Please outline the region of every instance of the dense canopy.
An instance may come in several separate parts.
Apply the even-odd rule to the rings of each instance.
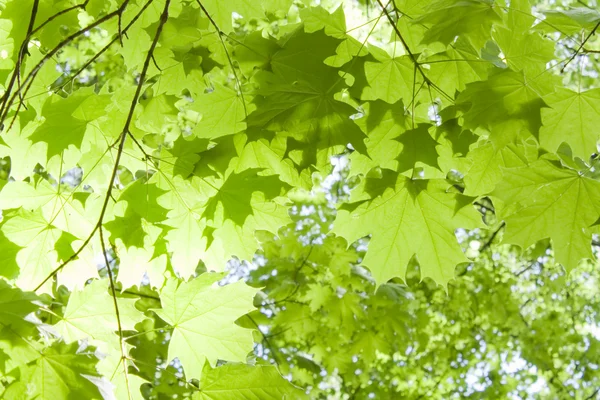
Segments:
[[[0,0],[0,397],[6,399],[239,399],[600,398],[600,271],[597,259],[600,212],[600,38],[600,11],[596,1],[455,0]]]

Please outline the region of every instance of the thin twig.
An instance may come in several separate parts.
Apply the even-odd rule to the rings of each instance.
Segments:
[[[99,228],[100,224],[98,222],[82,244],[73,254],[50,273],[45,278],[34,290],[35,291],[39,290],[43,285],[57,274],[67,265],[76,259],[87,246]],[[108,201],[112,196],[112,185],[115,179],[118,168],[118,164],[113,171],[113,175],[110,182],[108,194],[107,192],[105,205],[107,205]],[[126,30],[140,17],[143,12],[154,0],[149,0],[129,24],[123,29]],[[110,147],[122,142],[125,135],[120,135],[117,139]],[[120,155],[123,151],[123,147],[119,146],[118,157],[120,160]],[[100,51],[105,51],[112,43],[116,42],[116,38],[108,45]],[[129,127],[130,119],[128,119],[127,126],[127,134],[129,131]],[[104,208],[101,216],[103,220],[105,210]]]
[[[480,249],[479,251],[482,252],[489,248],[494,240],[498,234],[505,226],[506,225],[504,221],[501,222],[501,223],[486,242],[484,244]]]
[[[144,65],[136,91],[134,98],[130,107],[129,113],[123,131],[116,141],[120,144],[117,152],[115,164],[112,172],[110,182],[98,222],[88,237],[76,252],[52,272],[34,289],[37,290],[45,283],[56,274],[70,262],[77,258],[77,257],[91,240],[95,233],[102,224],[112,192],[113,185],[117,174],[121,155],[123,151],[126,137],[129,132],[129,128],[137,102],[141,92],[141,88],[145,79],[151,57],[158,40],[157,35],[150,49],[149,54]],[[156,30],[159,35],[162,30],[163,24],[161,15],[160,30]],[[171,1],[167,0],[167,5]]]
[[[100,240],[109,277],[109,282],[115,310],[117,321],[120,344],[121,356],[128,395],[131,400],[131,393],[129,387],[129,382],[127,366],[127,352],[124,339],[116,293],[114,278],[112,270],[108,261],[107,253],[103,236],[103,220],[106,212],[120,164],[120,160],[133,117],[146,77],[149,65],[163,28],[168,19],[168,11],[170,4],[170,0],[166,0],[153,41],[148,51],[130,107],[127,118],[120,136],[119,148],[115,158],[115,163],[107,191],[98,221],[97,225],[100,235]]]
[[[275,347],[272,346],[267,335],[264,334],[261,330],[257,322],[248,314],[244,315],[255,325],[257,330],[261,335],[268,348],[270,349],[271,353],[276,364],[279,364],[279,362],[276,351],[275,352]]]
[[[129,290],[125,290],[121,293],[137,296],[143,298],[151,299],[153,300],[160,301],[160,298],[156,296],[135,291]]]
[[[596,397],[596,395],[600,392],[600,388],[597,388],[594,392],[584,399],[586,400],[590,400]]]
[[[129,400],[131,400],[131,395],[129,387],[129,380],[126,359],[127,350],[126,350],[119,308],[116,293],[113,272],[108,259],[107,249],[106,249],[104,240],[103,229],[101,225],[99,227],[99,231],[101,247],[108,274],[110,288],[116,317],[120,348],[121,356],[121,360],[123,364],[124,376]]]
[[[2,104],[0,107],[0,115],[2,115],[7,107],[7,102],[15,82],[16,80],[18,83],[18,92],[20,92],[21,85],[21,81],[20,77],[21,73],[21,69],[30,39],[32,34],[39,5],[39,0],[34,0],[31,13],[29,24],[24,38],[19,49],[16,65],[8,85],[7,86],[2,100]],[[4,120],[0,120],[0,127],[3,128],[2,124]],[[20,101],[23,102],[23,99],[20,95]]]
[[[117,35],[108,43],[101,49],[89,60],[73,74],[70,78],[55,89],[55,93],[62,89],[71,82],[94,62],[104,53],[115,43],[119,40],[119,36]],[[122,30],[122,34],[126,34],[126,33],[135,23],[141,16],[147,8],[151,5],[154,0],[148,0],[136,15],[132,19]]]
[[[25,84],[33,81],[45,63],[53,57],[60,50],[77,38],[90,30],[119,15],[124,12],[130,0],[125,0],[121,6],[116,10],[105,15],[89,25],[70,35],[64,39],[56,46],[47,53],[42,58],[32,69],[22,83]],[[10,98],[7,103],[6,100],[10,97],[7,94],[2,108],[0,110],[0,127],[1,127],[17,97],[21,95],[20,87]]]
[[[208,19],[211,24],[215,29],[219,38],[221,44],[223,48],[233,73],[235,79],[238,86],[239,93],[242,101],[244,112],[246,119],[248,118],[246,103],[243,92],[241,83],[230,55],[227,49],[225,42],[223,38],[225,35],[220,29],[212,17],[204,6],[200,0],[196,0],[196,1]]]
[[[290,298],[296,294],[299,289],[300,286],[297,281],[298,277],[298,275],[302,269],[303,269],[307,262],[311,254],[314,247],[314,245],[311,245],[309,250],[306,256],[303,260],[299,267],[296,270],[294,274],[294,281],[296,284],[292,292],[289,294],[284,298],[270,303],[266,303],[269,305],[275,305],[284,302],[289,301]]]
[[[592,30],[583,41],[573,55],[568,60],[561,69],[559,73],[563,73],[566,68],[569,64],[579,53],[584,47],[588,40],[595,34],[597,30],[600,26],[600,21],[599,21]]]
[[[43,28],[45,26],[54,20],[63,15],[78,8],[85,9],[90,0],[85,0],[83,3],[64,9],[58,12],[46,19],[43,23],[38,26],[32,31],[32,35],[33,35]]]

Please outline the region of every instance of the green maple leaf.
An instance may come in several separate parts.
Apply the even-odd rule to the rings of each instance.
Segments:
[[[398,162],[398,172],[403,172],[415,168],[418,162],[439,169],[438,161],[438,154],[436,150],[437,141],[433,139],[429,132],[430,124],[419,124],[417,128],[409,130],[400,135],[396,140],[400,142],[403,146],[401,152],[397,158]]]
[[[20,268],[20,272],[17,283],[20,288],[27,290],[34,289],[56,267],[57,257],[55,245],[61,236],[62,232],[53,226],[42,216],[40,211],[32,212],[21,210],[3,224],[1,229],[7,239],[21,248],[17,254],[16,261]],[[47,291],[51,290],[50,284],[41,289]]]
[[[268,133],[265,136],[261,135],[255,135],[250,131],[248,137],[239,137],[237,141],[245,143],[237,159],[231,161],[235,166],[235,173],[237,174],[249,169],[260,169],[265,176],[274,175],[278,175],[279,179],[292,187],[300,187],[309,188],[311,184],[309,177],[307,173],[299,173],[291,160],[285,157],[287,148],[287,142],[286,138],[280,136],[276,136],[270,140]]]
[[[193,173],[195,165],[201,159],[200,154],[208,149],[209,145],[209,141],[205,139],[191,138],[187,138],[180,136],[169,150],[165,149],[160,155],[161,160],[160,171],[173,176],[180,176],[184,178],[188,178]]]
[[[255,97],[256,110],[249,115],[248,126],[263,128],[290,137],[288,141],[288,155],[297,164],[304,167],[315,163],[319,169],[329,165],[329,157],[343,151],[349,142],[357,151],[366,152],[363,140],[365,136],[349,117],[357,112],[355,108],[336,99],[334,94],[342,88],[343,80],[339,77],[337,69],[325,65],[324,60],[333,54],[340,41],[324,34],[322,31],[310,34],[297,30],[285,41],[285,47],[272,56],[271,64],[272,72],[263,71],[255,77],[261,84],[260,95]]]
[[[555,43],[551,40],[545,39],[536,32],[530,32],[531,26],[534,22],[535,18],[529,15],[531,8],[527,0],[519,0],[512,3],[509,12],[507,13],[505,26],[496,26],[493,33],[493,38],[502,51],[503,57],[503,61],[512,69],[516,71],[523,71],[527,76],[536,77],[545,71],[547,63],[554,58],[554,53]]]
[[[54,326],[63,338],[68,343],[88,338],[100,341],[110,342],[116,334],[118,326],[112,299],[105,280],[95,280],[81,290],[77,290],[72,293],[62,319]],[[133,330],[136,323],[141,319],[142,315],[135,307],[135,299],[117,298],[119,309],[121,326],[123,330]]]
[[[37,3],[37,17],[34,26],[37,30],[35,38],[39,40],[42,46],[46,48],[52,48],[61,40],[65,33],[78,28],[78,22],[76,13],[59,13],[72,5],[68,0],[61,0],[57,1],[47,0],[42,0]],[[16,62],[21,44],[25,38],[31,15],[31,11],[34,1],[32,0],[10,0],[4,2],[1,16],[2,20],[0,24],[4,25],[0,35],[1,49],[6,45],[7,55],[2,57],[4,59],[11,59]],[[53,16],[52,20],[47,20]]]
[[[536,28],[545,32],[559,32],[563,35],[571,35],[579,33],[584,29],[590,32],[600,20],[600,11],[589,8],[577,7],[566,10],[548,10],[543,12],[545,18],[543,22],[536,25]]]
[[[288,187],[274,175],[267,176],[259,175],[262,170],[256,169],[246,169],[239,173],[233,173],[229,175],[215,193],[210,195],[210,199],[206,205],[202,216],[212,221],[223,222],[230,220],[239,226],[243,226],[248,218],[257,214],[262,208],[259,203],[265,203],[281,195]]]
[[[341,39],[345,38],[346,34],[346,18],[344,12],[343,7],[339,6],[333,13],[329,13],[327,10],[320,6],[315,7],[308,7],[300,10],[300,15],[304,25],[305,31],[309,33],[315,32],[323,29],[326,35]]]
[[[231,32],[233,27],[233,11],[247,19],[257,19],[264,18],[265,14],[262,3],[250,0],[233,0],[224,2],[219,0],[205,0],[203,3],[209,13],[218,26],[220,30],[227,33]]]
[[[164,128],[177,123],[177,116],[178,110],[175,105],[177,99],[173,96],[161,95],[153,97],[146,101],[141,102],[143,105],[143,110],[139,115],[135,123],[136,127],[149,133],[161,133]]]
[[[534,82],[526,80],[523,74],[507,70],[495,69],[486,81],[470,83],[457,99],[458,104],[471,105],[465,114],[464,128],[473,128],[480,127],[489,128],[495,124],[511,119],[519,119],[525,123],[530,132],[536,134],[542,124],[540,113],[545,104],[542,98],[544,91]]]
[[[413,23],[423,24],[430,28],[424,34],[423,43],[440,42],[444,44],[449,44],[458,36],[467,38],[479,50],[490,37],[490,31],[493,23],[501,21],[497,11],[494,7],[492,0],[464,0],[460,1],[450,0],[438,0],[430,3],[426,14],[418,18],[414,19]]]
[[[160,292],[162,309],[155,310],[158,316],[174,328],[169,347],[168,356],[169,360],[178,357],[188,377],[200,377],[205,360],[214,365],[218,359],[232,361],[245,361],[247,355],[252,349],[252,331],[240,327],[234,324],[237,319],[253,309],[253,298],[257,290],[245,285],[242,281],[224,286],[217,283],[225,274],[206,273],[188,282],[183,282],[173,279],[169,280]]]
[[[192,396],[195,400],[234,400],[257,399],[265,400],[296,399],[303,399],[308,398],[305,394],[281,376],[276,367],[270,366],[251,366],[244,364],[227,364],[213,369],[207,362],[203,369],[200,381],[200,391]]]
[[[490,65],[480,58],[474,47],[467,41],[463,39],[459,39],[456,43],[452,44],[446,51],[434,54],[422,61],[425,64],[429,64],[430,69],[426,76],[446,93],[453,95],[457,90],[461,91],[465,89],[466,84],[487,78],[487,71]]]
[[[19,267],[16,259],[18,253],[21,248],[9,240],[0,229],[0,264],[2,267],[0,270],[0,275],[1,275],[9,279],[13,279],[17,277],[19,273]]]
[[[23,337],[29,336],[33,333],[35,326],[31,320],[24,319],[30,314],[38,310],[39,306],[33,303],[40,300],[36,295],[30,292],[24,292],[17,288],[12,288],[5,280],[0,280],[0,328],[7,328]],[[4,347],[0,342],[0,347]]]
[[[137,180],[132,184],[127,186],[125,190],[120,194],[118,200],[127,202],[128,210],[132,211],[149,222],[160,222],[166,220],[168,210],[163,207],[157,202],[157,198],[167,192],[160,188],[154,183],[145,183],[141,180]]]
[[[110,234],[112,241],[121,240],[126,247],[143,247],[145,237],[147,234],[144,224],[144,219],[134,212],[128,209],[122,215],[116,212],[113,219],[104,223],[104,227]]]
[[[352,153],[349,157],[351,161],[351,170],[353,174],[367,174],[372,168],[379,167],[393,170],[397,170],[398,164],[397,158],[404,146],[397,139],[402,133],[409,129],[410,125],[410,119],[406,116],[404,107],[402,103],[393,104],[389,104],[382,101],[367,102],[364,106],[366,116],[357,120],[359,127],[369,136],[365,141],[368,156],[357,152]]]
[[[436,128],[436,140],[440,142],[447,142],[453,155],[465,156],[469,153],[471,145],[477,141],[479,137],[469,130],[463,130],[461,125],[459,125],[458,120],[454,118],[449,118]]]
[[[237,60],[240,69],[243,75],[247,77],[251,76],[255,73],[257,69],[263,69],[269,65],[272,55],[280,49],[278,43],[262,36],[261,32],[253,32],[239,39],[231,53]]]
[[[467,157],[472,163],[470,168],[464,177],[465,187],[464,194],[470,196],[477,196],[489,194],[493,191],[496,185],[501,180],[504,168],[516,168],[526,166],[531,162],[537,161],[537,145],[528,143],[509,144],[500,148],[495,146],[493,142],[489,142],[482,144],[470,152]]]
[[[385,52],[380,50],[376,52],[371,52],[379,62],[365,62],[365,73],[369,87],[363,91],[363,98],[373,100],[380,99],[389,103],[395,103],[401,99],[406,103],[410,103],[420,83],[414,79],[415,66],[409,56],[405,55],[400,57],[391,57]]]
[[[189,180],[185,180],[179,176],[170,178],[167,174],[159,172],[150,179],[149,183],[155,183],[158,188],[163,190],[164,194],[157,198],[158,205],[168,210],[167,219],[161,223],[168,227],[165,238],[168,250],[171,254],[171,262],[175,271],[185,279],[193,275],[200,259],[205,253],[207,242],[203,236],[206,228],[206,222],[202,220],[201,216],[204,210],[203,206],[209,198],[200,184],[201,179],[197,177]],[[134,246],[143,247],[143,242],[137,241]]]
[[[63,400],[78,398],[93,399],[104,399],[98,385],[106,386],[107,382],[102,383],[96,368],[97,359],[93,348],[89,348],[84,352],[78,352],[79,343],[66,344],[57,342],[50,347],[45,348],[37,360],[21,369],[21,377],[27,384],[22,390],[20,399]],[[109,389],[104,386],[104,390]]]
[[[493,190],[496,184],[502,178],[502,152],[497,150],[492,143],[487,143],[476,148],[469,153],[468,157],[472,162],[472,166],[464,177],[465,185],[465,195],[477,195],[489,193]]]
[[[600,183],[596,180],[585,176],[575,170],[561,167],[555,162],[540,160],[528,166],[505,171],[504,178],[499,182],[493,195],[506,203],[499,215],[506,221],[506,230],[503,240],[520,246],[524,249],[542,239],[548,238],[552,240],[556,260],[568,270],[574,269],[582,258],[592,258],[591,245],[591,226],[598,218],[600,207],[595,200],[600,196]]]
[[[363,262],[368,267],[379,284],[397,276],[404,278],[410,259],[415,255],[421,267],[421,276],[431,278],[436,282],[445,286],[449,280],[453,279],[455,266],[460,263],[468,261],[456,240],[453,231],[459,227],[473,228],[482,226],[481,218],[470,204],[469,199],[459,194],[449,192],[447,183],[435,180],[411,180],[399,174],[394,188],[387,188],[380,197],[361,203],[351,211],[339,210],[333,231],[351,242],[372,233],[368,251]]]
[[[5,3],[5,7],[2,11],[1,18],[2,27],[0,37],[1,49],[6,51],[6,58],[10,58],[12,62],[8,63],[3,63],[2,69],[7,69],[14,67],[14,63],[16,63],[20,47],[27,33],[27,28],[29,24],[30,14],[31,7],[23,6],[21,1],[13,0]],[[32,5],[34,0],[31,0]]]
[[[269,176],[259,175],[261,171],[257,169],[247,169],[239,173],[231,173],[221,182],[212,183],[208,178],[204,180],[204,192],[210,196],[209,200],[203,205],[202,217],[206,219],[208,225],[214,228],[212,235],[215,242],[210,242],[208,253],[203,259],[211,269],[222,270],[222,267],[233,254],[241,259],[250,259],[258,248],[258,243],[253,233],[258,230],[264,230],[275,232],[290,221],[284,202],[283,194],[287,191],[288,186],[282,182],[274,175]]]
[[[26,210],[34,211],[40,208],[45,219],[55,227],[70,233],[79,238],[86,238],[93,229],[94,222],[85,207],[86,194],[71,192],[61,186],[52,186],[47,180],[41,180],[35,186],[19,181],[12,182],[4,187],[0,193],[0,208],[4,209],[21,207]]]
[[[119,262],[119,268],[118,281],[123,285],[123,289],[127,289],[134,286],[140,286],[145,276],[148,279],[150,287],[161,288],[165,280],[164,275],[167,265],[167,254],[162,254],[155,257],[154,252],[154,246],[147,240],[142,247],[124,246],[119,246],[118,250]]]
[[[191,108],[201,114],[201,119],[194,129],[198,138],[205,138],[214,139],[222,136],[229,135],[242,131],[246,128],[246,106],[243,101],[249,102],[251,99],[247,94],[244,98],[234,90],[215,82],[213,91],[199,95],[195,98]]]
[[[22,128],[17,120],[12,129],[2,135],[2,143],[0,143],[0,156],[11,158],[11,165],[10,176],[16,180],[22,180],[30,176],[38,163],[42,162],[46,163],[47,146],[43,142],[33,143],[29,140],[28,136],[36,129],[38,125],[34,123],[30,123]]]
[[[47,143],[47,150],[48,158],[61,153],[70,147],[81,148],[88,122],[98,115],[93,112],[98,112],[98,105],[96,101],[86,102],[86,99],[94,93],[90,90],[80,90],[64,99],[58,96],[49,97],[44,104],[41,112],[45,120],[29,138],[34,143],[39,142],[43,142]],[[87,110],[91,110],[89,115]]]
[[[556,92],[544,98],[550,108],[542,110],[542,120],[544,125],[540,130],[540,142],[542,146],[551,151],[557,151],[560,145],[565,142],[570,146],[574,155],[586,161],[597,149],[597,142],[600,137],[597,129],[600,124],[600,89],[594,89],[582,92],[577,92],[564,88],[557,88]]]
[[[123,46],[119,51],[124,60],[125,64],[130,71],[143,65],[146,55],[146,53],[152,42],[151,36],[146,31],[140,24],[135,24],[130,29],[127,36],[123,41]]]

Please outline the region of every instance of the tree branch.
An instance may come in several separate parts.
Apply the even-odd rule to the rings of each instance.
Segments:
[[[2,104],[0,107],[0,115],[3,113],[15,82],[16,80],[18,83],[18,92],[20,91],[21,85],[21,81],[20,77],[22,65],[30,38],[32,34],[39,5],[39,0],[34,0],[29,23],[26,34],[20,47],[14,71],[4,93],[2,100]],[[0,132],[3,128],[3,120],[0,120]],[[22,96],[19,101],[23,101]]]
[[[97,226],[99,230],[101,245],[108,273],[109,281],[117,322],[120,344],[121,358],[123,365],[124,375],[129,399],[131,400],[131,392],[129,386],[129,382],[127,366],[127,354],[117,299],[113,272],[109,262],[105,245],[102,225],[117,174],[126,139],[130,130],[130,126],[146,77],[149,65],[163,28],[168,19],[168,11],[170,4],[170,0],[166,0],[153,41],[148,51],[139,79],[137,86],[124,127],[120,135],[120,141],[111,178],[98,221]]]
[[[45,63],[49,60],[61,49],[80,36],[92,29],[117,16],[122,14],[125,10],[130,0],[125,0],[121,6],[116,10],[108,14],[89,25],[72,34],[63,40],[56,46],[47,53],[42,58],[32,69],[22,83],[25,84],[33,81]],[[16,97],[21,95],[21,86],[11,97],[8,91],[5,94],[4,104],[0,109],[0,127],[2,127],[10,109],[16,100]],[[6,101],[10,96],[10,100]]]
[[[479,251],[482,252],[489,248],[494,240],[498,234],[505,226],[506,225],[504,221],[502,221],[502,222],[498,227],[492,234],[488,240],[482,246]]]
[[[55,89],[55,93],[56,92],[62,89],[76,78],[80,74],[86,69],[104,53],[115,43],[120,40],[118,33],[113,39],[100,50],[89,60],[73,74],[70,78]],[[132,19],[122,30],[121,34],[125,34],[137,21],[148,7],[151,5],[154,0],[148,0],[136,15]]]
[[[585,45],[591,37],[595,34],[597,30],[600,26],[600,21],[599,21],[592,30],[587,36],[572,56],[568,60],[562,68],[561,67],[560,73],[563,73],[566,67],[568,66],[584,47]]]

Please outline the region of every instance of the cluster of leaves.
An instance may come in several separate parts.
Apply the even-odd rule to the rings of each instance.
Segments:
[[[365,369],[382,360],[378,353],[410,353],[407,327],[415,319],[404,289],[389,279],[405,279],[410,266],[419,264],[420,275],[447,289],[457,266],[469,261],[454,232],[487,227],[473,202],[484,201],[506,228],[502,239],[523,249],[549,238],[556,261],[569,271],[592,256],[591,243],[600,213],[600,188],[595,155],[599,121],[598,89],[588,88],[590,78],[562,87],[560,74],[594,55],[600,14],[587,8],[553,10],[536,19],[527,0],[405,0],[364,4],[376,17],[349,28],[342,6],[331,12],[308,1],[182,0],[7,0],[0,2],[1,163],[8,179],[1,181],[0,204],[1,296],[10,312],[0,313],[3,398],[159,398],[176,395],[198,398],[301,398],[303,393],[279,375],[275,367],[247,355],[253,350],[253,329],[264,323],[252,302],[259,288],[223,280],[226,263],[233,257],[249,261],[261,246],[267,259],[278,259],[279,287],[264,291],[296,311],[276,317],[275,323],[307,331],[314,360],[348,380],[349,354],[360,356]],[[360,181],[335,217],[333,232],[318,248],[299,247],[291,229],[272,236],[293,220],[288,212],[291,195],[313,187],[313,175],[330,173],[332,156],[348,155],[351,176]],[[366,25],[372,33],[385,24],[392,36],[377,45],[352,35]],[[349,333],[334,340],[318,336],[319,327],[335,327]],[[369,236],[369,250],[357,252],[346,247]],[[319,313],[331,302],[320,320],[295,318]],[[306,275],[307,268],[320,270],[323,265],[330,274]],[[390,320],[385,329],[375,329],[376,319]]]
[[[294,217],[296,223],[281,230],[278,236],[267,240],[248,275],[248,284],[262,288],[259,309],[248,315],[261,328],[263,339],[257,355],[279,365],[282,372],[291,374],[294,383],[309,389],[311,398],[336,398],[341,392],[350,399],[489,398],[553,399],[560,398],[591,399],[597,397],[600,384],[599,322],[597,289],[600,275],[597,263],[585,263],[568,276],[553,259],[549,241],[541,241],[523,254],[515,246],[497,245],[493,234],[475,231],[462,236],[462,247],[474,262],[462,266],[446,291],[431,280],[419,280],[418,266],[412,264],[405,283],[393,280],[378,287],[360,263],[365,254],[366,242],[348,248],[342,238],[321,234],[309,241],[297,226],[327,226],[331,219],[320,220],[327,210],[322,204],[308,203]],[[308,207],[316,207],[318,211],[305,215]]]

